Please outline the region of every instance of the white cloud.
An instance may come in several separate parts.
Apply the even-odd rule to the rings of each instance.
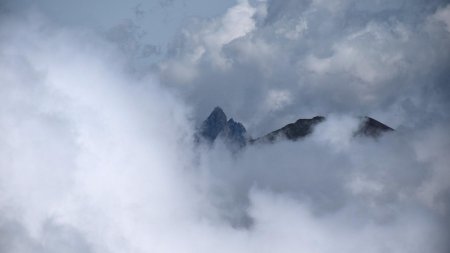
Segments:
[[[161,66],[162,86],[151,77],[139,78],[124,70],[128,62],[108,43],[90,32],[64,28],[30,17],[24,21],[2,19],[0,30],[0,252],[388,252],[448,252],[449,190],[447,151],[449,147],[447,87],[448,37],[436,23],[423,23],[433,13],[419,13],[419,23],[413,26],[406,21],[420,3],[396,13],[396,21],[386,21],[386,12],[396,12],[395,6],[375,8],[365,16],[356,15],[351,5],[343,5],[338,13],[329,16],[327,8],[305,2],[270,1],[258,7],[243,1],[222,16],[208,21],[201,20],[184,30],[185,34],[174,42],[176,49]],[[317,127],[312,135],[298,142],[281,141],[272,145],[252,145],[237,154],[230,153],[220,142],[210,148],[193,146],[192,139],[194,122],[188,119],[207,113],[216,104],[222,105],[230,115],[245,123],[254,121],[251,129],[272,130],[305,115],[327,114],[328,120]],[[375,140],[352,137],[357,121],[350,116],[376,112],[388,118],[397,115],[399,110],[405,115],[399,122],[398,130]],[[297,36],[277,36],[276,27],[282,27],[290,17],[307,19],[307,29]],[[362,6],[377,4],[362,2]],[[425,24],[437,29],[426,29]]]
[[[443,89],[442,77],[446,75],[441,67],[449,63],[448,51],[445,46],[449,39],[437,28],[443,24],[427,21],[429,17],[438,15],[431,11],[414,14],[423,3],[415,2],[402,9],[397,2],[388,3],[350,2],[340,5],[340,10],[332,15],[324,3],[270,1],[262,5],[254,5],[244,2],[239,3],[222,17],[188,26],[184,29],[189,36],[181,37],[176,56],[163,60],[160,75],[164,83],[181,91],[195,108],[196,116],[200,121],[215,105],[221,105],[225,110],[239,119],[246,119],[251,130],[259,134],[285,124],[287,119],[333,113],[349,113],[353,115],[382,115],[387,119],[393,119],[398,126],[416,119],[412,112],[423,109],[422,115],[436,111],[428,105],[443,103],[444,97],[436,98],[432,104],[432,93],[423,93],[423,89]],[[267,97],[271,90],[283,90],[291,94],[292,100],[275,115],[266,109]],[[254,10],[265,8],[264,20],[256,18]],[[401,112],[410,101],[414,107],[413,111]],[[246,8],[238,18],[225,18]],[[193,75],[176,74],[178,68]],[[439,6],[437,0],[429,5],[430,10],[434,7]],[[195,61],[184,61],[192,56],[196,54]],[[236,27],[234,19],[245,24]],[[444,96],[449,92],[439,92]]]
[[[437,10],[436,12],[433,16],[434,19],[441,22],[445,24],[447,31],[450,32],[450,5],[445,6],[447,7]]]
[[[270,111],[271,110],[276,111],[281,109],[292,102],[292,95],[288,92],[290,91],[282,90],[270,90],[267,96],[266,100],[266,104]]]

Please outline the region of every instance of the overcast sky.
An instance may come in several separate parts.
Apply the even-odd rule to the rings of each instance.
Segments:
[[[153,46],[160,47],[164,51],[175,35],[178,30],[191,18],[210,18],[218,15],[234,4],[234,1],[228,0],[215,2],[204,0],[195,0],[191,1],[181,0],[159,0],[145,1],[135,0],[127,1],[115,0],[111,1],[107,0],[89,1],[90,0],[72,1],[44,0],[40,1],[22,0],[14,1],[4,0],[5,9],[12,11],[25,11],[31,9],[37,10],[61,25],[70,26],[79,26],[103,32],[109,31],[115,27],[132,24],[138,28],[140,33],[139,42],[143,44],[149,44]],[[154,55],[152,58],[159,58]]]
[[[450,115],[450,2],[438,0],[374,0],[170,1],[43,1],[7,0],[0,3],[0,252],[12,253],[45,252],[169,252],[269,252],[291,252],[448,253],[450,229]],[[311,136],[296,142],[282,141],[268,145],[251,145],[236,153],[220,140],[212,145],[196,144],[193,137],[199,124],[219,104],[229,116],[243,123],[253,138],[301,118],[323,115],[328,119],[316,127]],[[361,115],[371,116],[396,129],[378,139],[354,137]]]

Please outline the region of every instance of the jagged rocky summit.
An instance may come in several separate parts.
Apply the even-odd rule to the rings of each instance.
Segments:
[[[366,117],[361,117],[361,121],[360,126],[356,132],[355,131],[355,135],[366,136],[373,137],[375,138],[381,136],[384,132],[393,131],[394,129],[372,118],[365,116]]]
[[[223,139],[229,144],[235,144],[240,147],[245,146],[248,140],[247,133],[245,127],[239,122],[234,121],[231,117],[228,121],[226,115],[220,107],[216,107],[208,117],[202,124],[200,128],[200,137],[211,143],[218,137]]]
[[[206,140],[208,143],[212,143],[218,138],[220,138],[228,144],[239,147],[243,147],[248,144],[263,143],[271,143],[281,139],[285,139],[295,141],[310,135],[313,131],[315,126],[325,121],[327,119],[322,116],[316,116],[310,119],[300,119],[281,128],[255,139],[250,138],[243,124],[235,121],[231,118],[227,120],[227,116],[220,107],[216,107],[208,117],[202,124],[199,130],[198,139]],[[388,126],[372,118],[366,116],[364,117],[360,117],[360,123],[359,127],[355,133],[355,136],[362,136],[376,138],[380,137],[383,133],[395,130]]]
[[[257,139],[251,140],[252,143],[259,142],[273,142],[279,138],[285,137],[286,139],[295,141],[308,135],[311,134],[315,126],[325,120],[325,117],[321,116],[317,116],[310,119],[298,119],[296,122],[288,124],[280,129],[273,131]]]

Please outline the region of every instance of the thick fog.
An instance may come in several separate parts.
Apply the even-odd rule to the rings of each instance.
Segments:
[[[450,249],[450,142],[449,127],[450,5],[444,1],[239,1],[212,18],[194,17],[182,25],[160,60],[137,57],[126,50],[127,33],[112,35],[79,21],[75,26],[44,10],[50,5],[20,5],[20,13],[9,0],[0,11],[0,252],[11,253],[46,252],[244,252],[350,252],[447,253]],[[232,150],[220,139],[211,145],[196,142],[194,137],[200,123],[217,104],[230,116],[243,123],[254,138],[300,118],[323,115],[328,119],[316,127],[310,136],[295,142],[284,140],[247,146],[238,152]],[[355,116],[369,115],[395,128],[377,139],[353,135],[359,123]],[[148,42],[136,40],[134,45],[142,46]],[[167,4],[180,4],[176,1],[162,1]]]

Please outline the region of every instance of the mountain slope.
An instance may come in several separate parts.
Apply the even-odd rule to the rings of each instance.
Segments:
[[[210,143],[214,142],[217,138],[221,138],[227,143],[233,145],[237,145],[240,147],[245,146],[247,142],[247,133],[245,127],[239,122],[234,121],[231,117],[228,121],[226,115],[220,107],[215,107],[214,109],[208,117],[202,124],[200,128],[199,135],[204,139]]]
[[[215,107],[214,109],[208,117],[202,124],[200,130],[200,136],[209,141],[213,142],[224,128],[227,122],[227,117],[223,111],[220,107]]]
[[[285,139],[295,141],[310,135],[314,130],[315,126],[325,121],[327,119],[322,116],[316,116],[310,119],[298,119],[295,123],[290,123],[261,137],[254,139],[249,138],[245,128],[240,122],[236,122],[232,118],[228,120],[226,115],[220,107],[215,107],[214,109],[208,117],[202,124],[198,135],[203,139],[207,140],[209,143],[213,143],[217,138],[223,139],[227,144],[231,144],[235,146],[242,147],[247,144],[266,143],[272,143],[280,139]],[[360,118],[360,125],[353,135],[358,136],[376,138],[380,137],[384,132],[394,131],[394,129],[372,118],[366,116]]]
[[[257,142],[265,142],[267,141],[272,142],[281,137],[282,138],[284,137],[288,139],[293,141],[311,134],[315,126],[325,120],[325,117],[321,116],[317,116],[310,119],[298,119],[295,123],[291,123],[279,129],[269,133],[263,136],[251,141],[252,143]]]
[[[394,129],[372,118],[365,116],[366,117],[362,117],[361,122],[359,129],[355,132],[355,135],[366,136],[368,136],[376,138],[380,136],[385,132],[392,131],[394,131]]]

